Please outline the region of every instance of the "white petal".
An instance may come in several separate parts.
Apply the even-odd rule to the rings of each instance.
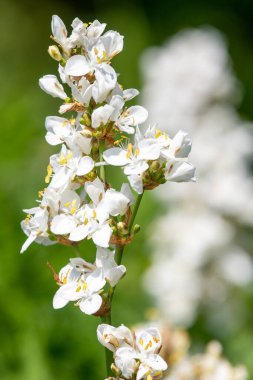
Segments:
[[[103,201],[103,205],[106,209],[108,213],[112,216],[124,215],[130,203],[128,198],[120,192],[114,190],[114,189],[110,189],[106,191]]]
[[[64,235],[69,233],[74,229],[76,224],[74,220],[69,216],[62,214],[54,217],[51,223],[50,229],[54,234],[59,235]]]
[[[106,162],[111,165],[116,166],[123,166],[130,162],[129,158],[127,158],[127,152],[124,150],[120,148],[110,148],[103,153],[103,157]]]
[[[65,74],[72,76],[81,76],[87,74],[90,70],[90,68],[85,57],[82,55],[75,55],[68,59],[68,60],[65,67]]]
[[[110,104],[113,108],[114,110],[110,117],[110,120],[115,121],[118,119],[122,111],[124,105],[124,101],[122,97],[123,96],[117,95],[113,95],[111,99]]]
[[[58,42],[62,42],[66,40],[67,36],[67,30],[64,23],[63,22],[59,16],[55,15],[52,16],[51,27],[52,33],[55,38]]]
[[[104,46],[106,54],[107,54],[108,60],[113,57],[117,54],[122,51],[123,47],[123,36],[121,36],[118,32],[112,31],[107,31],[101,38],[101,40]]]
[[[146,161],[142,160],[143,161],[134,161],[131,163],[125,166],[124,171],[125,174],[128,175],[140,175],[146,171],[149,167],[149,166]]]
[[[98,176],[94,181],[85,183],[85,190],[90,198],[91,198],[92,202],[96,205],[101,201],[104,195],[104,185],[102,181],[101,181]]]
[[[114,287],[125,274],[126,272],[126,268],[124,265],[120,265],[107,271],[106,276],[106,278],[109,282],[112,287]]]
[[[71,179],[73,173],[72,172],[69,168],[65,167],[61,167],[53,176],[50,185],[52,188],[57,189],[65,188],[65,186],[67,186]]]
[[[35,233],[31,233],[28,237],[25,242],[22,246],[20,253],[22,253],[36,240],[37,234]]]
[[[144,123],[147,120],[148,116],[148,112],[144,107],[140,106],[133,106],[129,108],[128,108],[126,117],[124,117],[126,123],[132,126],[136,126],[136,125]]]
[[[76,172],[77,175],[80,176],[88,174],[94,167],[94,162],[91,157],[87,156],[81,158],[78,164],[78,168]]]
[[[137,175],[131,175],[127,177],[129,178],[128,179],[132,188],[139,194],[142,194],[143,192],[143,184],[141,176]]]
[[[87,285],[87,289],[92,292],[97,292],[103,288],[106,283],[104,276],[104,272],[102,268],[99,268],[95,270],[87,277],[86,281]]]
[[[51,132],[47,132],[46,136],[45,137],[45,138],[48,143],[49,144],[53,146],[60,144],[63,142],[60,137]]]
[[[58,97],[64,100],[67,98],[67,94],[64,91],[63,87],[59,82],[55,75],[46,75],[39,79],[39,85],[42,90],[54,97]]]
[[[47,130],[49,131],[54,130],[57,126],[59,129],[59,127],[64,129],[64,125],[69,123],[68,119],[56,116],[48,116],[47,118],[46,116],[45,125]]]
[[[102,64],[96,68],[95,73],[96,81],[93,87],[92,91],[94,100],[98,103],[102,102],[106,99],[109,94],[109,93],[115,86],[117,81],[117,77],[116,73],[112,67],[110,65],[106,64]]]
[[[91,315],[97,312],[100,308],[102,304],[102,300],[101,296],[97,294],[93,294],[93,295],[86,299],[84,299],[80,302],[79,306],[81,311],[86,314]]]
[[[101,247],[107,248],[109,246],[109,242],[112,234],[112,230],[110,226],[107,224],[106,224],[103,226],[94,233],[93,232],[92,238],[93,242],[97,245]]]
[[[132,99],[138,95],[139,95],[139,91],[137,89],[131,88],[133,89],[127,89],[123,91],[123,97],[125,101],[131,100]]]
[[[143,139],[138,143],[138,147],[140,152],[138,157],[139,159],[154,160],[158,159],[160,155],[161,146],[153,139]]]
[[[191,164],[187,162],[171,162],[173,163],[168,162],[167,166],[166,164],[166,169],[168,170],[165,174],[165,179],[169,181],[180,182],[196,181],[195,174],[195,167]]]
[[[57,293],[56,293],[53,299],[53,307],[54,309],[58,309],[62,308],[68,304],[69,300],[67,300]]]
[[[175,156],[179,158],[187,158],[191,150],[191,141],[189,137],[188,138],[188,134],[180,130],[174,137],[171,143],[170,149],[171,147],[174,151]]]
[[[135,201],[135,199],[132,192],[130,187],[128,183],[123,183],[121,189],[121,193],[125,195],[129,200],[130,204],[133,204]]]
[[[92,127],[94,128],[98,128],[101,124],[104,125],[108,122],[110,117],[114,110],[114,108],[113,107],[109,105],[105,105],[94,110],[94,111],[92,114]]]
[[[168,367],[167,364],[159,355],[155,354],[151,354],[149,355],[148,356],[146,360],[145,358],[145,364],[151,368],[156,371],[165,371],[167,368]]]
[[[87,237],[90,231],[90,227],[91,226],[82,224],[83,225],[81,225],[77,227],[72,230],[69,236],[69,240],[74,241],[80,241]]]
[[[102,34],[106,27],[106,25],[105,23],[101,23],[97,20],[94,20],[89,26],[87,29],[87,37],[92,39],[93,38],[97,38]]]

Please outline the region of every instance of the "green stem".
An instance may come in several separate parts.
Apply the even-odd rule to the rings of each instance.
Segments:
[[[81,253],[79,245],[73,245],[73,247],[75,251],[77,257],[81,257]]]
[[[134,223],[135,218],[137,214],[141,201],[144,194],[144,190],[142,194],[138,194],[134,207],[133,212],[131,218],[129,222],[129,226],[128,227],[130,232],[130,234]]]
[[[112,376],[113,374],[111,370],[111,366],[113,362],[113,353],[105,347],[105,355],[106,365],[107,377]],[[110,313],[106,315],[101,317],[101,319],[102,323],[103,323],[111,325],[111,313]]]
[[[131,218],[130,219],[128,227],[129,229],[130,234],[134,223],[134,221],[136,216],[142,199],[144,192],[143,193],[138,195],[135,203]],[[115,259],[118,265],[120,265],[122,261],[123,254],[125,246],[126,245],[118,245],[116,246]],[[116,287],[115,285],[115,287],[111,287],[109,292],[110,296],[109,295],[110,305],[112,302],[113,298]]]
[[[101,165],[100,168],[100,178],[105,184],[106,186],[106,172],[105,165]],[[104,162],[103,157],[103,153],[104,149],[102,141],[100,139],[99,144],[99,160],[100,162]]]

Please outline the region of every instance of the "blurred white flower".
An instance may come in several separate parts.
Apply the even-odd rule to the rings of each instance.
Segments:
[[[207,28],[181,32],[160,48],[150,49],[144,56],[142,62],[145,82],[144,91],[144,103],[150,110],[149,114],[151,121],[156,122],[167,132],[183,129],[189,132],[194,143],[191,158],[198,168],[197,176],[198,182],[196,187],[185,183],[178,186],[172,183],[163,186],[157,191],[158,197],[168,204],[168,213],[152,225],[151,241],[154,250],[153,263],[144,280],[145,287],[155,298],[161,313],[174,323],[184,325],[191,325],[197,316],[199,308],[202,304],[214,303],[224,305],[225,299],[228,304],[229,291],[236,286],[245,286],[253,280],[253,261],[250,255],[236,238],[239,225],[253,226],[253,180],[247,164],[248,157],[252,154],[253,138],[249,123],[243,122],[238,115],[233,104],[239,99],[238,84],[230,68],[230,61],[223,38],[215,29]],[[209,318],[213,317],[210,311]]]

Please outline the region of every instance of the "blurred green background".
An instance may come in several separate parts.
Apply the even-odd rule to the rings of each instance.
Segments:
[[[22,209],[32,207],[37,197],[37,191],[43,188],[48,157],[58,149],[47,145],[44,139],[45,132],[44,120],[47,115],[56,115],[59,101],[43,93],[38,86],[38,78],[45,74],[55,74],[58,66],[48,55],[51,15],[58,14],[70,30],[70,22],[77,16],[87,22],[96,18],[108,24],[108,28],[118,31],[125,36],[125,50],[114,60],[115,70],[121,74],[121,82],[124,86],[141,88],[141,77],[138,64],[141,54],[146,47],[160,44],[167,38],[183,28],[210,24],[222,31],[228,41],[236,75],[244,86],[244,98],[239,111],[243,117],[253,120],[253,25],[252,21],[253,5],[252,0],[215,0],[211,1],[185,0],[178,1],[162,0],[95,1],[49,1],[37,2],[25,0],[1,0],[0,28],[1,134],[0,146],[1,164],[1,177],[0,194],[1,214],[0,317],[0,379],[6,380],[97,379],[105,379],[103,350],[96,340],[95,332],[99,319],[86,316],[71,306],[56,311],[51,308],[52,297],[57,288],[46,264],[48,260],[57,270],[67,262],[68,258],[74,255],[70,248],[53,246],[48,248],[33,244],[25,254],[20,257],[19,250],[25,238],[19,224],[23,217]],[[150,194],[146,194],[137,220],[143,228],[131,248],[126,250],[124,261],[128,269],[128,274],[118,287],[114,301],[113,324],[132,324],[145,320],[146,310],[152,306],[152,301],[141,291],[141,276],[148,264],[150,253],[147,245],[145,231],[150,223],[161,210],[161,206],[156,204]],[[225,353],[232,361],[247,364],[253,379],[253,316],[253,295],[243,291],[237,296],[244,297],[249,312],[237,329],[224,338],[222,334],[222,326],[213,332],[201,317],[191,330],[193,340],[199,344],[207,342],[211,338],[219,338],[225,346]],[[83,244],[82,251],[88,259],[95,255],[91,245]]]

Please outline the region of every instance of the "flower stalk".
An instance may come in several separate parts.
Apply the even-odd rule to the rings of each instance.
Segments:
[[[40,88],[53,97],[61,98],[63,102],[59,110],[60,116],[48,116],[45,123],[46,129],[46,141],[53,146],[61,145],[60,151],[50,157],[45,180],[47,187],[39,192],[40,201],[37,207],[24,210],[27,215],[21,224],[27,238],[21,249],[21,254],[34,242],[46,245],[57,243],[75,247],[78,257],[70,259],[55,277],[58,288],[53,299],[53,307],[58,310],[73,301],[83,314],[101,317],[103,323],[97,329],[98,340],[106,347],[106,361],[107,375],[122,380],[133,378],[153,380],[161,379],[167,365],[158,354],[161,347],[161,338],[157,329],[153,328],[136,335],[124,326],[117,328],[111,326],[112,301],[116,286],[126,273],[126,267],[121,264],[125,245],[129,245],[140,227],[134,223],[145,190],[151,190],[167,181],[181,182],[195,180],[194,173],[195,169],[188,161],[191,144],[190,140],[184,132],[180,131],[172,138],[155,127],[140,127],[148,118],[148,111],[142,106],[127,106],[127,102],[140,93],[135,89],[124,89],[118,82],[118,76],[111,64],[112,58],[123,50],[123,36],[114,31],[104,32],[106,25],[96,20],[88,25],[77,18],[72,22],[72,31],[69,36],[63,21],[57,16],[52,17],[52,38],[55,44],[49,48],[49,55],[59,63],[59,74],[62,83],[53,75],[44,75],[39,81]],[[123,183],[120,189],[114,189],[106,176],[106,165],[122,170],[128,182]],[[82,257],[78,244],[88,239],[92,239],[96,252],[93,262],[88,262]],[[133,197],[133,191],[137,193],[137,197]]]

